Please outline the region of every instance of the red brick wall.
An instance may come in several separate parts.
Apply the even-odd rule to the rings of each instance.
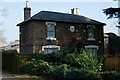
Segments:
[[[88,41],[87,38],[88,33],[87,30],[88,32],[87,24],[80,24],[68,23],[60,22],[56,22],[56,36],[57,40],[52,40],[54,41],[48,40],[46,40],[47,30],[46,24],[45,26],[46,21],[30,21],[32,22],[25,24],[27,25],[21,26],[21,31],[23,31],[23,34],[20,39],[21,39],[21,46],[22,44],[21,51],[22,53],[25,49],[25,48],[22,48],[25,47],[26,47],[26,51],[25,52],[25,53],[32,52],[30,53],[35,52],[42,52],[42,46],[45,45],[59,45],[61,50],[64,50],[66,48],[70,49],[70,48],[74,46],[74,45],[71,44],[75,43],[75,40],[81,40],[81,42],[85,45],[94,45],[99,46],[99,49],[98,54],[102,54],[104,49],[103,40],[103,27],[98,25],[95,25],[94,31],[95,37],[96,40],[94,41]],[[75,26],[75,32],[70,32],[70,26]],[[23,43],[23,36],[26,35],[28,34],[28,35],[24,41],[26,43]]]

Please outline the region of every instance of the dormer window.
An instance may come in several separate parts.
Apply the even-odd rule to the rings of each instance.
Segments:
[[[94,35],[94,28],[96,28],[92,25],[87,26],[88,28],[88,40],[95,40]]]
[[[47,38],[45,39],[50,40],[56,40],[55,35],[55,29],[56,23],[54,22],[46,22],[47,28]]]

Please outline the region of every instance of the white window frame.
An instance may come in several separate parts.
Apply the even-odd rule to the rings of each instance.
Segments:
[[[88,25],[87,27],[88,29],[91,28],[93,29],[93,38],[89,38],[89,30],[88,33],[88,39],[86,40],[90,40],[95,41],[95,35],[94,30],[95,26],[93,25]]]
[[[46,26],[48,27],[48,25],[54,25],[54,29],[56,25],[56,23],[54,22],[46,22]],[[56,40],[55,36],[53,37],[49,37],[48,34],[46,39],[49,40]],[[54,36],[56,32],[54,30]]]
[[[85,49],[97,49],[98,52],[99,48],[100,47],[93,45],[92,45],[85,46]],[[97,57],[97,52],[96,55]]]
[[[52,48],[50,49],[54,48],[58,48],[58,51],[60,51],[60,46],[52,45],[44,45],[46,46],[42,46],[42,50],[43,52],[45,48]]]

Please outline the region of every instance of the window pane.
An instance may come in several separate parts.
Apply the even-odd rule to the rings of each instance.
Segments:
[[[97,56],[97,49],[92,49],[92,54],[93,56]]]
[[[92,56],[97,56],[97,49],[95,48],[90,48],[86,49],[88,53],[92,54]]]
[[[47,25],[47,37],[51,37],[54,38],[55,36],[55,26],[51,25]]]
[[[55,27],[51,25],[48,25],[47,28],[48,31],[54,31],[55,29]]]
[[[44,51],[45,54],[57,52],[58,50],[58,48],[45,48]]]
[[[54,38],[55,37],[55,33],[53,32],[47,32],[47,37],[53,37]]]
[[[48,53],[48,49],[46,47],[44,50],[45,55],[46,54]]]
[[[94,29],[92,28],[88,28],[88,38],[90,38],[94,39]]]

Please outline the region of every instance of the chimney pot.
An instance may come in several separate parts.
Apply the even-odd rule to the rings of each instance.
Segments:
[[[78,8],[74,8],[72,9],[71,10],[71,14],[78,15]]]
[[[27,0],[26,3],[26,8],[29,8],[29,5]]]

